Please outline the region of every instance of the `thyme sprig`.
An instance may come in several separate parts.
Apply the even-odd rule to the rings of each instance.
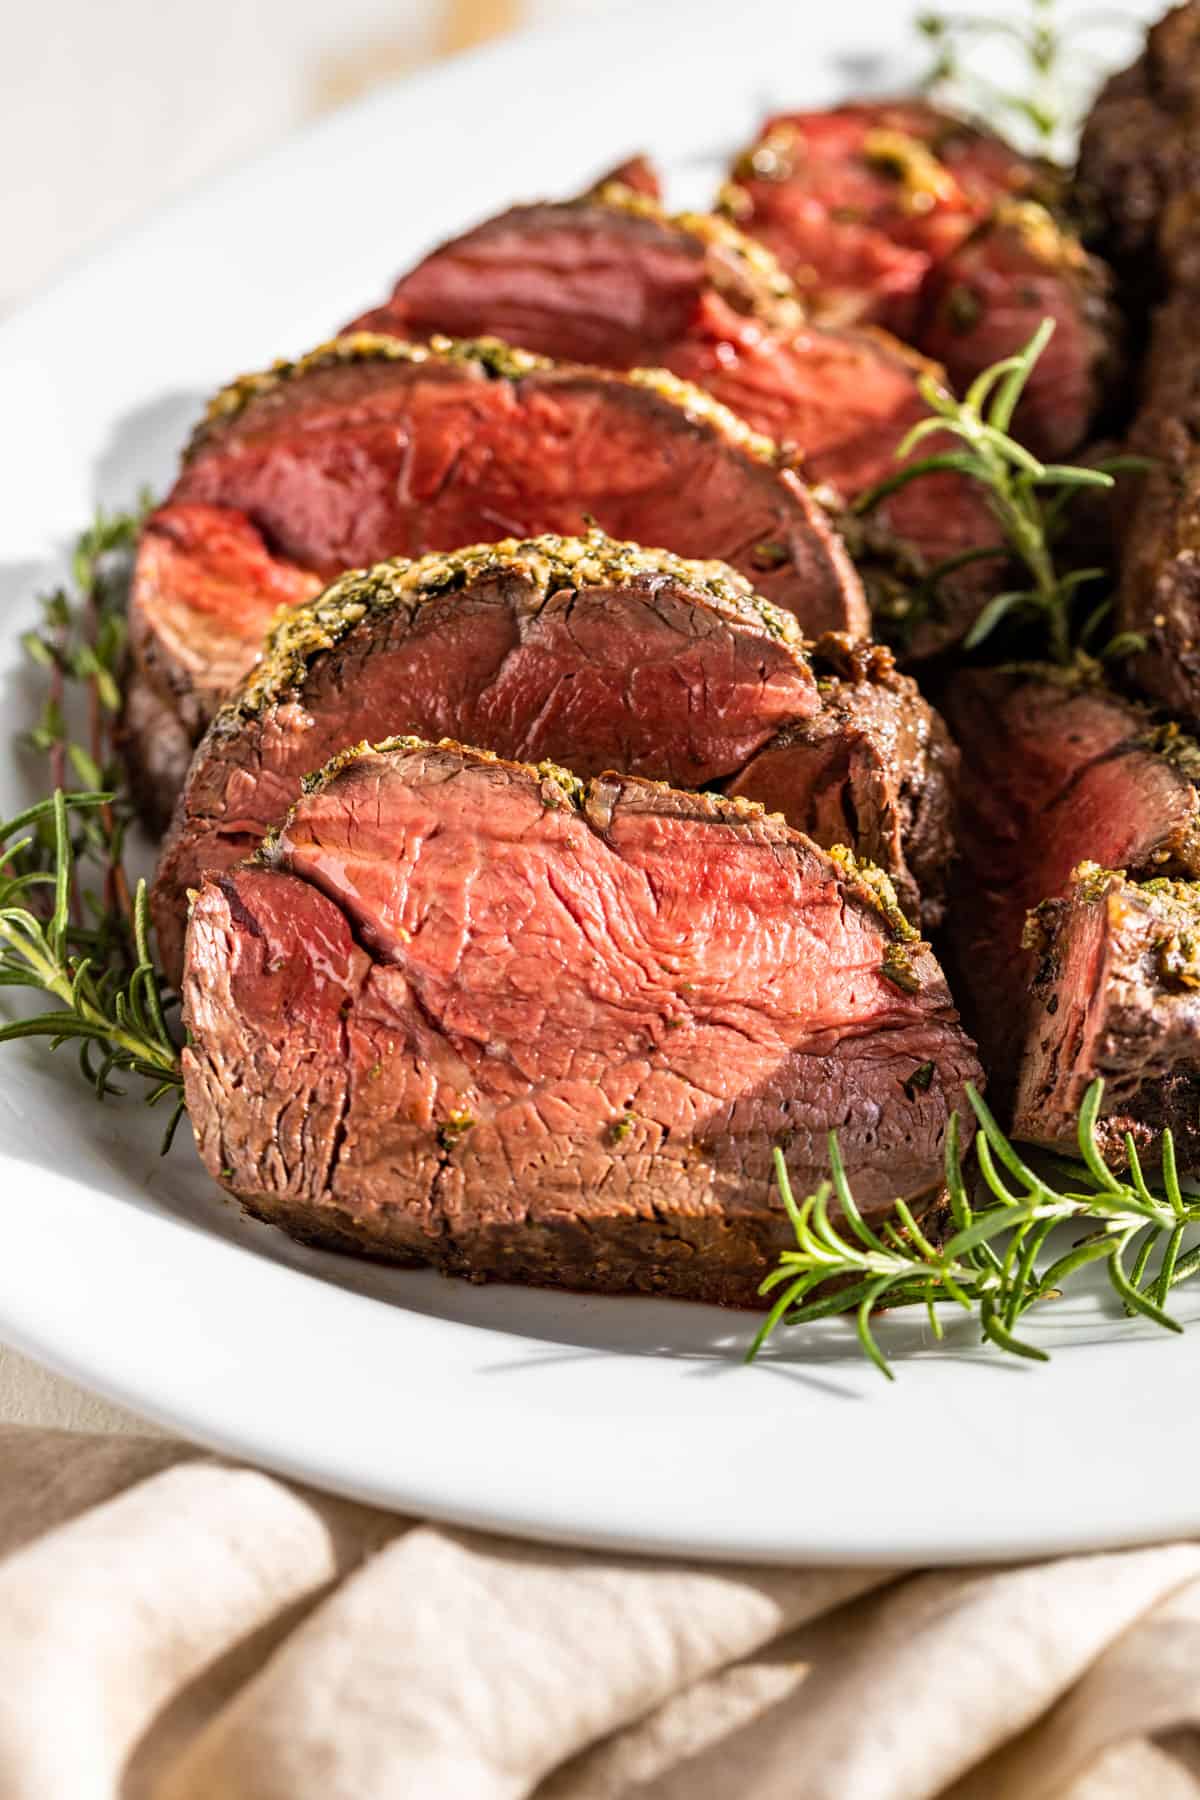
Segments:
[[[980,483],[1003,534],[1003,543],[962,552],[931,571],[926,584],[933,588],[945,575],[974,561],[1007,557],[1027,577],[1024,583],[993,596],[984,604],[963,641],[965,650],[979,646],[1004,619],[1033,621],[1044,630],[1050,657],[1065,666],[1075,654],[1074,612],[1076,596],[1086,585],[1109,577],[1106,567],[1058,570],[1054,553],[1071,499],[1082,490],[1112,489],[1116,472],[1134,467],[1134,459],[1120,457],[1094,467],[1042,462],[1010,433],[1016,406],[1055,329],[1053,318],[1045,318],[1022,350],[993,364],[974,380],[961,401],[930,374],[921,376],[918,387],[931,413],[911,428],[895,452],[901,467],[857,498],[853,510],[862,515],[911,482],[933,473],[954,471]],[[910,462],[906,460],[929,438],[954,436],[961,446],[939,450]],[[1129,644],[1110,645],[1105,656],[1129,649]]]
[[[1040,151],[1069,150],[1070,135],[1078,123],[1095,65],[1087,40],[1094,31],[1116,27],[1128,33],[1131,20],[1117,7],[1090,7],[1063,15],[1054,0],[1028,0],[1026,16],[993,16],[923,11],[916,16],[916,27],[933,56],[921,84],[928,93],[969,109],[1003,129],[1014,129]],[[1004,52],[1021,87],[1010,87],[992,79],[993,70],[1002,65]]]
[[[132,1074],[145,1084],[144,1098],[151,1104],[174,1100],[163,1146],[168,1149],[183,1108],[180,1057],[166,1018],[174,1002],[152,961],[145,882],[132,889],[123,863],[129,812],[112,733],[120,708],[126,637],[125,604],[129,556],[150,501],[145,497],[135,513],[99,514],[74,546],[71,581],[43,598],[41,625],[22,638],[27,657],[47,675],[47,693],[37,725],[23,737],[26,746],[47,757],[52,794],[0,825],[0,987],[32,989],[56,1003],[0,1026],[0,1041],[46,1037],[53,1051],[69,1042],[77,1047],[80,1071],[99,1098],[122,1092],[112,1077]],[[101,892],[86,883],[89,869],[102,873]],[[83,737],[73,734],[73,715],[83,714]]]
[[[797,1239],[759,1289],[763,1296],[781,1290],[747,1354],[751,1361],[775,1330],[854,1310],[861,1349],[889,1380],[893,1372],[871,1326],[876,1311],[917,1305],[926,1309],[935,1338],[943,1337],[937,1307],[952,1304],[977,1318],[983,1338],[1009,1354],[1045,1362],[1047,1352],[1015,1335],[1019,1322],[1032,1306],[1060,1294],[1071,1276],[1098,1262],[1123,1308],[1173,1332],[1183,1328],[1164,1308],[1172,1287],[1200,1272],[1200,1246],[1184,1250],[1188,1229],[1200,1224],[1200,1197],[1182,1192],[1170,1130],[1163,1134],[1160,1177],[1148,1185],[1131,1135],[1124,1137],[1128,1174],[1122,1178],[1108,1167],[1095,1136],[1105,1085],[1098,1079],[1090,1085],[1078,1118],[1079,1163],[1057,1161],[1053,1177],[1032,1166],[1002,1130],[980,1094],[968,1085],[968,1097],[979,1128],[972,1147],[976,1176],[969,1187],[956,1114],[952,1116],[945,1152],[945,1180],[953,1231],[941,1245],[932,1241],[903,1200],[877,1231],[865,1221],[851,1191],[835,1133],[829,1139],[830,1177],[799,1204],[793,1196],[782,1151],[775,1151],[777,1184]],[[1073,1222],[1090,1228],[1069,1249],[1040,1265],[1051,1231]],[[972,1203],[971,1186],[987,1197],[981,1205]],[[835,1223],[830,1206],[835,1200],[843,1220]]]
[[[113,728],[122,704],[121,683],[126,645],[126,595],[129,558],[152,499],[144,490],[135,511],[108,513],[100,509],[75,544],[71,559],[72,587],[60,586],[41,599],[41,626],[25,633],[21,641],[29,660],[48,673],[48,690],[37,724],[24,736],[27,746],[47,756],[50,788],[66,790],[73,782],[90,791],[113,790],[112,800],[73,821],[81,832],[80,846],[103,872],[103,910],[114,933],[132,954],[132,903],[122,855],[129,810],[119,792],[121,772],[114,753]],[[73,735],[69,696],[78,690],[85,698],[86,738]],[[71,897],[72,917],[79,922],[86,908],[76,882]],[[43,827],[41,845],[48,855],[50,842]]]
[[[37,990],[59,1004],[0,1026],[0,1043],[30,1037],[48,1037],[52,1051],[69,1041],[77,1045],[81,1072],[99,1098],[122,1091],[110,1079],[116,1071],[134,1074],[150,1085],[145,1097],[150,1104],[175,1097],[163,1148],[168,1148],[183,1108],[180,1058],[166,1021],[168,999],[150,953],[146,885],[139,880],[132,902],[133,967],[114,959],[111,935],[101,923],[86,927],[72,921],[71,904],[76,858],[71,829],[72,818],[103,812],[115,796],[103,791],[65,793],[60,790],[0,825],[0,986]],[[51,868],[43,867],[37,829],[48,825],[52,843]],[[32,902],[41,891],[51,895],[48,914]]]

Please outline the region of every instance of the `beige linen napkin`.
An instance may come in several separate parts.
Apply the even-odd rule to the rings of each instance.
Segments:
[[[1178,1544],[1014,1568],[926,1572],[743,1568],[655,1562],[534,1546],[409,1520],[327,1497],[168,1441],[9,1428],[0,1429],[0,1795],[5,1800],[643,1800],[1000,1800],[1196,1800],[1200,1795],[1200,1545]]]

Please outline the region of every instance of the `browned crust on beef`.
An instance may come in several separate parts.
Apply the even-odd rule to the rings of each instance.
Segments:
[[[1049,902],[1048,918],[1072,893],[1074,868],[1088,860],[1126,868],[1131,876],[1190,879],[1200,874],[1200,751],[1192,740],[1145,708],[1094,683],[1066,675],[1041,679],[992,671],[958,675],[947,696],[947,717],[963,751],[958,864],[949,905],[950,963],[957,993],[983,1048],[996,1108],[1008,1117],[1022,1069],[1038,1052],[1046,1004],[1036,985],[1038,958],[1024,934],[1029,911]]]
[[[1127,300],[1138,310],[1178,278],[1195,279],[1195,249],[1198,237],[1195,196],[1200,175],[1200,143],[1195,126],[1200,113],[1200,3],[1189,0],[1166,14],[1148,33],[1145,51],[1131,67],[1113,76],[1102,90],[1083,130],[1076,182],[1077,201],[1094,242],[1120,272]]]
[[[906,914],[930,932],[944,921],[946,889],[955,852],[955,812],[960,755],[943,721],[912,680],[898,671],[887,649],[826,634],[813,648],[824,704],[818,714],[780,734],[750,762],[725,791],[760,801],[826,846],[848,841],[859,855],[887,871]]]
[[[1172,1131],[1180,1166],[1194,1169],[1200,1161],[1200,883],[1163,880],[1135,883],[1120,873],[1084,865],[1068,895],[1042,904],[1030,918],[1027,940],[1036,963],[1028,1028],[1014,1106],[1014,1128],[1022,1138],[1070,1153],[1075,1150],[1078,1113],[1090,1083],[1099,1077],[1105,1084],[1103,1113],[1097,1124],[1097,1139],[1110,1161],[1125,1161],[1127,1132],[1152,1165],[1166,1128]]]
[[[1157,314],[1145,380],[1145,400],[1133,431],[1132,448],[1151,459],[1151,467],[1129,481],[1120,546],[1119,627],[1146,639],[1146,651],[1133,659],[1131,668],[1138,685],[1172,710],[1193,721],[1200,718],[1200,345],[1196,336],[1197,296],[1186,289],[1172,298]]]

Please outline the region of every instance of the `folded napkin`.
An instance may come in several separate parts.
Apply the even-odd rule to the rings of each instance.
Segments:
[[[1200,1545],[1185,1543],[1025,1566],[929,1572],[754,1568],[650,1561],[542,1547],[415,1521],[331,1498],[163,1439],[111,1437],[0,1427],[0,1793],[4,1800],[678,1800],[1000,1800],[1191,1800],[1200,1795]]]

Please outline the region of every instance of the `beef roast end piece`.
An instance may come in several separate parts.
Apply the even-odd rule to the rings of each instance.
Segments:
[[[1075,866],[1090,861],[1144,876],[1200,876],[1200,750],[1174,727],[1161,725],[1149,711],[1098,685],[1051,678],[1040,680],[992,672],[958,676],[947,695],[947,717],[963,752],[959,836],[960,859],[952,882],[949,921],[954,976],[969,1022],[979,1037],[999,1110],[1009,1103],[1032,1028],[1027,1000],[1037,961],[1024,941],[1026,916],[1042,902],[1063,900],[1071,891]]]
[[[1138,884],[1115,872],[1084,864],[1066,897],[1044,903],[1030,918],[1026,941],[1036,962],[1029,1021],[1014,1103],[1014,1129],[1021,1138],[1072,1154],[1076,1152],[1076,1120],[1090,1082],[1101,1077],[1105,1083],[1103,1109],[1096,1133],[1105,1156],[1115,1163],[1125,1162],[1125,1133],[1152,1167],[1164,1129],[1172,1129],[1180,1166],[1194,1169],[1200,1162],[1200,883],[1160,879]]]
[[[827,1130],[836,1128],[858,1201],[877,1218],[902,1194],[921,1202],[938,1189],[946,1122],[979,1070],[932,955],[886,918],[874,893],[799,834],[747,804],[610,775],[584,785],[559,768],[518,766],[454,746],[404,741],[344,755],[305,796],[259,860],[204,883],[190,922],[184,986],[187,1100],[206,1166],[250,1210],[311,1241],[465,1274],[619,1292],[636,1289],[747,1306],[791,1231],[772,1177],[773,1145],[784,1145],[794,1186],[803,1193],[824,1173]]]

